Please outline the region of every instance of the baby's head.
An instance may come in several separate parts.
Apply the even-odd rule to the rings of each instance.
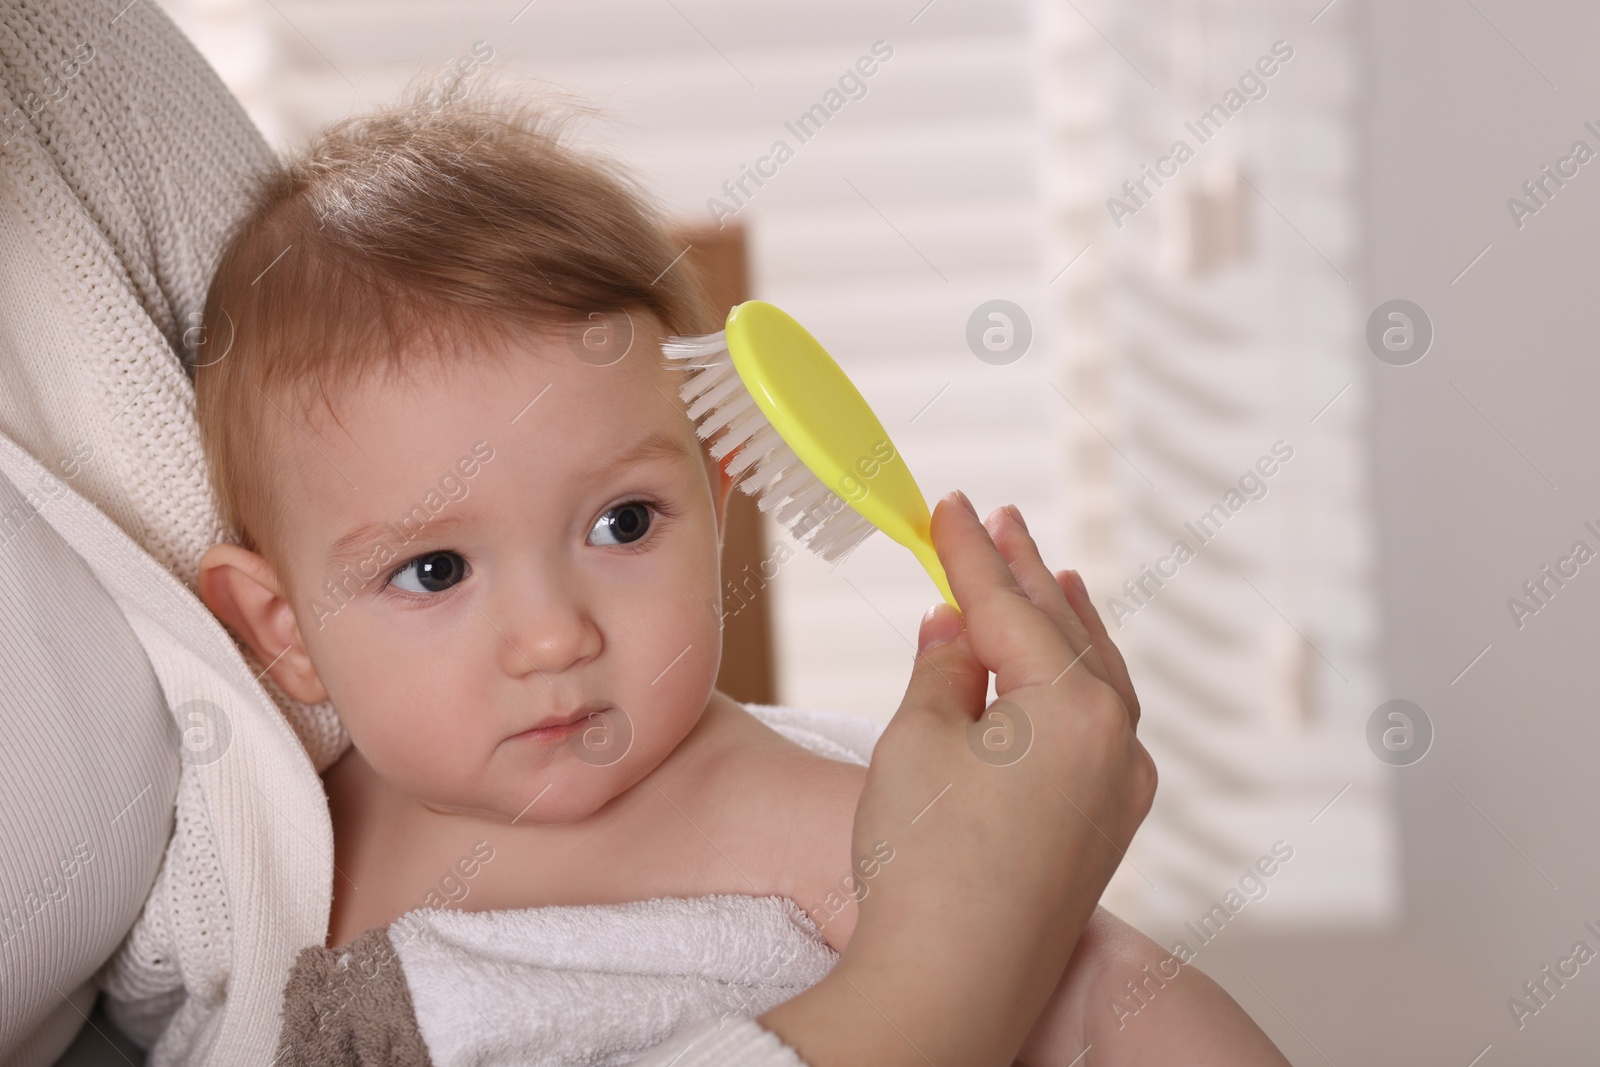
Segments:
[[[389,783],[432,807],[525,822],[563,822],[585,817],[655,768],[700,719],[720,664],[719,552],[728,481],[701,448],[658,351],[661,336],[715,330],[698,287],[656,218],[625,179],[565,146],[530,106],[485,95],[441,110],[400,108],[334,124],[260,187],[221,255],[204,311],[208,337],[196,362],[197,411],[214,487],[236,542],[213,547],[201,562],[200,595],[295,700],[332,703],[363,759]],[[567,731],[525,732],[600,708],[616,709]]]

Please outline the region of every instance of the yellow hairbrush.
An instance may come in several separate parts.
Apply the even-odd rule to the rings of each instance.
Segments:
[[[796,320],[769,303],[752,300],[732,308],[722,332],[703,336],[668,338],[661,348],[671,364],[692,372],[680,392],[700,438],[712,442],[709,454],[719,462],[732,455],[725,468],[741,491],[756,498],[759,508],[826,562],[843,557],[876,528],[912,551],[950,605],[957,606],[929,535],[930,513],[920,489],[874,412],[827,351]]]

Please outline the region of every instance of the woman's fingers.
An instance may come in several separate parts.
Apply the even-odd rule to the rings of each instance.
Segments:
[[[1050,572],[1041,559],[1036,544],[1013,506],[996,509],[983,524],[1019,585],[1033,603],[1055,623],[1071,647],[1073,658],[1068,669],[1086,669],[1111,686],[1129,709],[1130,723],[1136,727],[1141,708],[1124,658],[1110,635],[1076,571]]]
[[[1110,681],[1089,631],[1074,610],[1055,577],[1042,561],[1037,546],[1014,508],[1009,506],[994,510],[985,522],[994,544],[1010,568],[1019,585],[1036,607],[1046,614],[1062,633],[1071,649],[1071,658],[1060,666],[1062,670],[1088,670],[1105,681]]]
[[[1131,724],[1136,727],[1141,714],[1141,707],[1124,657],[1108,632],[1088,593],[1081,577],[1076,571],[1064,570],[1054,573],[1055,580],[1076,616],[1084,627],[1097,651],[1105,672],[1102,677],[1113,687],[1129,709]]]
[[[1034,605],[964,496],[952,493],[940,499],[931,519],[931,535],[953,593],[963,613],[973,652],[984,666],[996,674],[997,688],[1003,692],[1020,686],[1050,683],[1077,653],[1054,622]]]
[[[967,616],[972,649],[984,666],[996,673],[997,690],[1005,692],[1023,685],[1060,683],[1073,671],[1084,671],[1110,686],[1126,708],[1131,726],[1138,726],[1140,704],[1125,661],[1075,571],[1050,572],[1042,561],[1035,542],[1012,509],[999,509],[981,524],[961,497],[952,494],[940,500],[933,519],[934,538],[955,595]]]

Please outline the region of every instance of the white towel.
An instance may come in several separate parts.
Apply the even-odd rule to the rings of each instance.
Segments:
[[[430,910],[413,913],[390,928],[422,1036],[435,1067],[578,1067],[621,1067],[687,1025],[708,1016],[759,1015],[824,978],[838,958],[802,910],[786,897],[722,895],[692,898],[667,898],[613,905],[556,907],[484,912]]]

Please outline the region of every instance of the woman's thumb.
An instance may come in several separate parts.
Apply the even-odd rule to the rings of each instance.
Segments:
[[[966,723],[975,721],[984,704],[988,686],[988,672],[973,654],[960,613],[941,601],[924,616],[919,631],[918,652],[901,710],[917,714],[936,714]]]
[[[953,640],[959,637],[964,629],[961,615],[947,603],[939,602],[932,607],[924,614],[919,628],[918,645],[918,653],[924,653],[936,645]]]

